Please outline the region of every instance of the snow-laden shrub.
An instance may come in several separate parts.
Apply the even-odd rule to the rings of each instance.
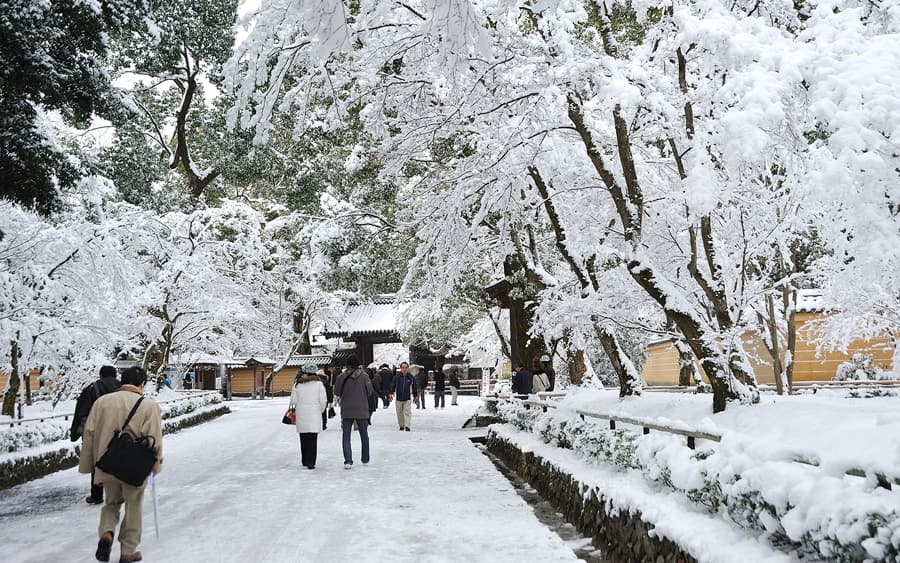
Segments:
[[[60,419],[53,419],[38,423],[28,423],[20,425],[0,427],[0,452],[10,453],[35,447],[44,444],[64,440],[68,441],[71,422]]]
[[[521,430],[539,435],[545,443],[575,451],[592,463],[607,463],[623,469],[640,471],[645,478],[669,489],[683,493],[687,498],[712,513],[719,513],[739,526],[761,533],[772,545],[804,555],[840,562],[900,561],[900,516],[891,503],[890,492],[881,490],[865,491],[866,484],[851,477],[836,477],[823,474],[818,468],[782,459],[770,460],[735,459],[718,449],[689,450],[681,437],[662,433],[643,435],[624,429],[611,430],[601,422],[585,420],[571,413],[549,410],[546,414],[537,408],[526,409],[518,400],[497,403],[497,414],[503,420]],[[848,495],[854,495],[853,509],[834,509]]]
[[[854,353],[849,361],[844,362],[839,365],[833,378],[834,381],[861,381],[880,380],[887,379],[882,369],[873,362],[873,355],[858,353]]]
[[[71,419],[65,420],[57,418],[41,422],[27,423],[21,425],[0,427],[0,452],[12,453],[59,441],[69,441],[69,431],[71,427]],[[165,420],[191,413],[208,405],[220,404],[223,398],[217,393],[196,394],[180,400],[160,404],[161,418]]]

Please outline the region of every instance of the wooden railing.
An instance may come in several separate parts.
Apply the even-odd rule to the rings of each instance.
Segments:
[[[0,427],[7,426],[15,426],[30,423],[39,423],[47,420],[58,419],[69,420],[70,417],[74,416],[74,412],[64,412],[66,413],[52,414],[28,418],[15,419],[7,421],[0,421]],[[187,400],[195,397],[213,394],[220,394],[219,391],[205,390],[199,390],[195,391],[178,391],[186,396],[171,399],[155,401],[160,405],[175,402]]]
[[[608,421],[610,430],[617,430],[617,423],[632,425],[641,428],[644,435],[649,434],[653,430],[686,437],[686,444],[689,449],[696,449],[696,439],[703,439],[718,443],[722,440],[722,435],[689,428],[679,428],[636,417],[576,409],[575,413],[584,421],[588,418]],[[892,476],[879,472],[872,473],[860,468],[853,468],[845,471],[845,474],[863,478],[873,477],[878,486],[892,491],[893,485],[900,485],[900,477]],[[485,402],[497,402],[515,400],[520,401],[526,409],[534,407],[541,408],[543,412],[557,408],[557,404],[544,400],[534,400],[522,396],[509,395],[483,398]],[[819,461],[797,454],[792,457],[792,462],[818,467]],[[547,393],[538,395],[550,397],[564,397],[566,393]]]

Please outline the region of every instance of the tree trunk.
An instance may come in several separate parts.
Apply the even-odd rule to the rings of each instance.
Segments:
[[[600,288],[591,266],[592,260],[587,263],[587,272],[568,249],[566,233],[549,192],[548,187],[536,166],[532,165],[528,167],[528,172],[540,194],[556,238],[556,247],[578,280],[583,293],[593,290],[596,294]],[[640,376],[627,354],[621,346],[615,332],[605,327],[597,326],[596,332],[601,345],[611,364],[619,382],[620,396],[640,395],[642,391],[642,385]]]
[[[694,362],[694,356],[687,344],[682,340],[675,340],[673,344],[679,355],[679,386],[691,386],[697,378],[697,371]]]
[[[597,335],[603,349],[610,361],[617,376],[619,384],[619,393],[620,397],[631,396],[638,396],[642,394],[642,388],[640,375],[636,369],[614,333],[604,328],[598,328]]]
[[[634,257],[627,262],[627,268],[630,275],[647,294],[660,305],[669,320],[676,325],[694,354],[699,359],[710,381],[713,391],[713,412],[724,411],[728,402],[732,400],[746,402],[752,399],[748,389],[735,378],[733,370],[737,369],[743,372],[741,362],[737,362],[712,345],[717,335],[706,330],[697,319],[670,301],[671,297],[662,287],[652,265]],[[626,242],[631,246],[635,256],[640,256],[641,240],[641,222],[635,218],[635,211],[642,200],[633,201],[627,196],[630,191],[640,195],[640,187],[630,155],[630,141],[626,124],[617,107],[613,114],[618,149],[625,157],[621,157],[628,192],[621,186],[606,165],[602,152],[598,149],[584,120],[580,105],[574,96],[569,95],[568,116],[581,139],[590,161],[609,192],[621,221]],[[747,378],[753,380],[752,374]]]
[[[20,389],[19,368],[19,345],[16,339],[11,342],[11,370],[9,376],[8,385],[3,399],[2,414],[6,416],[15,417],[15,408],[16,398]]]
[[[787,313],[787,347],[785,355],[784,368],[784,378],[787,389],[787,393],[791,393],[793,389],[793,375],[794,359],[796,351],[796,326],[795,322],[796,304],[796,291],[785,287],[782,290],[782,294],[784,306]]]

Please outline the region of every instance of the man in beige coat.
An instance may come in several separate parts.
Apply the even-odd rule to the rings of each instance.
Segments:
[[[125,512],[119,531],[121,550],[120,563],[142,560],[141,554],[136,549],[140,542],[142,531],[142,501],[146,482],[137,487],[127,484],[95,467],[96,462],[103,456],[116,431],[120,429],[132,408],[142,396],[147,377],[147,372],[137,366],[122,371],[122,385],[119,390],[102,396],[95,402],[85,425],[79,467],[81,473],[95,472],[95,481],[103,485],[106,495],[106,502],[101,511],[96,559],[108,562],[121,505],[125,504]],[[152,470],[154,474],[159,473],[163,459],[162,448],[161,416],[159,406],[150,399],[144,398],[125,430],[133,437],[150,436],[155,444],[157,461]]]

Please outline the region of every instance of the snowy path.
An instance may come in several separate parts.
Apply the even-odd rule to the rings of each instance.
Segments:
[[[575,556],[562,540],[538,522],[530,507],[518,496],[511,485],[469,441],[470,432],[458,430],[476,405],[476,398],[461,397],[462,406],[413,411],[413,432],[398,432],[393,408],[378,411],[371,427],[372,461],[367,467],[359,464],[359,440],[354,436],[355,467],[347,472],[342,466],[339,425],[333,423],[319,438],[319,458],[314,472],[300,467],[296,432],[279,422],[288,400],[234,401],[232,414],[166,438],[166,464],[158,480],[161,520],[161,542],[155,540],[149,489],[144,505],[144,537],[140,548],[146,561],[177,562],[224,561],[242,562],[267,561],[283,563],[306,561],[575,561]],[[93,561],[99,508],[84,504],[89,480],[72,468],[0,493],[0,540],[4,562]],[[118,557],[118,542],[113,548],[113,562]]]

